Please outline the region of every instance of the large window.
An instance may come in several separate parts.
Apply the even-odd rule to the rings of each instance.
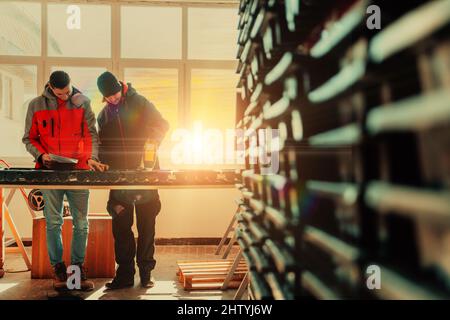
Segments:
[[[177,167],[170,160],[171,134],[178,128],[192,129],[195,123],[201,123],[204,128],[230,129],[234,127],[235,92],[237,79],[235,54],[237,50],[238,1],[196,4],[181,1],[168,4],[143,0],[135,3],[128,1],[106,1],[96,0],[71,2],[51,0],[15,1],[0,1],[0,134],[12,143],[2,151],[0,156],[29,156],[20,141],[22,136],[27,105],[30,100],[41,93],[52,71],[63,70],[70,74],[73,84],[91,99],[92,107],[97,116],[104,104],[96,84],[97,77],[105,70],[111,71],[122,81],[132,83],[138,92],[148,98],[169,122],[171,129],[164,143],[166,149],[161,162],[165,168]]]

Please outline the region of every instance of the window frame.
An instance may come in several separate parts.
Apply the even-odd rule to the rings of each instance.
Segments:
[[[238,20],[238,14],[239,0],[191,0],[187,1],[173,0],[92,0],[88,1],[82,0],[67,1],[68,4],[99,5],[109,5],[111,9],[111,58],[105,58],[50,57],[47,52],[48,40],[48,4],[61,3],[61,1],[53,0],[28,0],[24,2],[40,3],[41,7],[41,56],[33,56],[0,55],[0,64],[15,64],[34,65],[37,69],[37,86],[36,90],[39,94],[45,85],[49,77],[52,66],[104,67],[123,80],[125,68],[152,68],[177,69],[178,73],[178,126],[187,128],[190,126],[191,74],[191,69],[225,69],[235,71],[238,63],[237,59],[229,60],[198,60],[188,59],[188,10],[193,7],[208,8],[236,8],[236,24]],[[121,58],[121,6],[138,6],[179,7],[182,11],[182,52],[181,59],[147,59]]]

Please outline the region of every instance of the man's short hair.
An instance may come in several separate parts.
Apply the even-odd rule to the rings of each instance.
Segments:
[[[54,71],[50,76],[50,84],[53,88],[62,89],[68,86],[70,82],[70,78],[68,74],[66,72],[62,71]]]

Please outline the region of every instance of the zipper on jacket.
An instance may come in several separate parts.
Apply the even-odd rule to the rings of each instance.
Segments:
[[[123,149],[125,160],[125,165],[128,169],[127,153],[126,155],[125,147],[124,134],[122,124],[120,119],[120,115],[121,114],[117,113],[118,125],[119,123],[119,129],[121,136],[122,147]]]
[[[53,138],[54,136],[54,120],[55,119],[51,118],[51,132]]]
[[[59,154],[61,154],[61,114],[59,109],[58,112],[58,125],[59,123],[58,133],[59,135],[58,134],[59,150]]]

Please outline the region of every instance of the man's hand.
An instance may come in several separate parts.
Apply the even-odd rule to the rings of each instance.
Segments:
[[[117,215],[120,215],[124,210],[126,208],[121,205],[115,205],[113,209],[114,209]]]
[[[91,170],[98,171],[102,172],[108,170],[109,168],[109,166],[105,164],[103,164],[92,159],[89,159],[87,162],[87,163]]]
[[[46,153],[41,156],[41,161],[46,168],[51,169],[54,163],[49,155],[49,154]]]

